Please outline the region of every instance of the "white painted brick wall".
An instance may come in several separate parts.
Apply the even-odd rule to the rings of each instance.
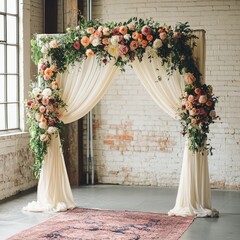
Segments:
[[[141,18],[152,17],[158,22],[174,25],[178,22],[189,22],[192,29],[206,29],[207,54],[206,59],[206,82],[214,86],[214,91],[219,97],[219,103],[217,107],[218,113],[222,119],[212,126],[210,136],[212,145],[216,148],[213,156],[209,156],[209,166],[211,183],[215,187],[240,188],[240,127],[239,123],[240,113],[240,40],[240,1],[232,0],[204,0],[200,1],[192,0],[131,0],[94,0],[93,5],[93,18],[100,18],[106,21],[123,21],[134,15]],[[131,69],[127,69],[126,73],[119,75],[104,98],[94,109],[94,149],[96,165],[96,175],[100,183],[112,183],[142,185],[177,186],[179,182],[184,142],[179,132],[181,128],[179,123],[171,119],[157,107],[148,95]]]

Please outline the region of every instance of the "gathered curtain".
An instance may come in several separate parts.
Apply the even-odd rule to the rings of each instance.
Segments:
[[[106,92],[116,75],[118,70],[113,61],[104,66],[99,64],[96,57],[89,57],[81,63],[76,63],[68,68],[63,74],[58,74],[57,80],[62,90],[62,99],[67,105],[67,111],[63,113],[62,120],[65,123],[69,123],[79,119],[85,115],[99,102]],[[207,151],[193,153],[189,149],[188,144],[188,140],[186,140],[184,151],[181,175],[175,207],[169,211],[169,215],[186,216],[194,215],[203,216],[208,216],[212,214],[211,205],[211,194],[209,180]],[[49,146],[47,154],[45,157],[39,180],[38,189],[37,201],[28,204],[24,209],[30,211],[44,211],[49,210],[62,211],[76,207],[73,198],[66,170],[59,137],[53,137]],[[184,81],[183,77],[177,69],[171,76],[167,76],[166,66],[162,65],[161,59],[154,57],[149,61],[148,56],[144,56],[141,62],[136,59],[132,64],[134,71],[147,91],[159,107],[174,119],[178,118],[177,111],[180,103],[179,99],[184,90]],[[201,79],[204,83],[205,45],[204,31],[196,31],[195,33],[199,38],[197,41],[197,48],[195,48],[194,56],[198,61],[199,70],[203,75]]]
[[[62,91],[62,99],[67,105],[67,111],[63,113],[61,120],[66,124],[77,120],[87,114],[101,99],[104,95],[118,72],[118,68],[114,65],[114,61],[112,61],[106,65],[100,65],[98,62],[96,57],[89,57],[81,63],[77,62],[73,65],[70,65],[66,71],[61,74],[59,73],[57,77],[57,81]],[[59,135],[56,137],[58,138],[52,137],[50,144],[48,147],[46,156],[45,156],[39,179],[37,195],[37,201],[30,202],[26,207],[22,208],[27,211],[64,211],[75,207],[75,206],[67,174]]]

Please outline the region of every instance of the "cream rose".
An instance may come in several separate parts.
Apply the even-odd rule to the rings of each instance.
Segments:
[[[54,134],[56,132],[57,128],[55,127],[50,126],[49,128],[48,126],[47,132],[50,134]]]
[[[43,96],[51,96],[52,92],[53,91],[49,88],[45,88],[42,93]]]
[[[43,142],[47,141],[48,139],[49,141],[49,138],[47,134],[41,134],[40,136],[40,140]]]
[[[162,45],[163,45],[161,40],[159,39],[155,39],[153,43],[153,48],[157,49],[158,48],[162,47]]]

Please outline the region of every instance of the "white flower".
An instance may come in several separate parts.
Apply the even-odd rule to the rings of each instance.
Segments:
[[[35,97],[40,93],[41,93],[41,89],[37,87],[33,89],[32,92]]]
[[[119,40],[119,36],[112,36],[110,40],[113,46],[114,44],[114,46],[118,45]]]
[[[44,134],[41,134],[40,136],[40,140],[43,142],[48,141],[46,140],[50,140],[49,139],[48,135]]]
[[[44,58],[40,58],[38,64],[42,64],[45,63],[45,59]]]
[[[35,119],[38,121],[40,121],[42,116],[40,113],[36,113],[35,115]]]
[[[98,38],[94,38],[91,43],[94,47],[98,46],[100,43],[99,39]]]
[[[47,54],[48,52],[48,47],[45,45],[43,45],[41,49],[41,51],[43,54]]]
[[[51,96],[52,92],[50,88],[45,88],[42,93],[43,96]]]
[[[50,48],[58,48],[58,44],[56,40],[51,40],[49,44]]]
[[[119,50],[118,46],[110,45],[108,47],[108,52],[111,56],[118,57],[119,55]]]
[[[45,122],[40,122],[39,125],[40,128],[43,129],[47,129],[48,126],[47,125]]]
[[[49,134],[54,134],[56,132],[57,128],[55,127],[50,126],[47,131]]]
[[[79,26],[76,26],[76,31],[77,31],[81,28]]]
[[[156,49],[151,48],[153,47],[147,46],[145,50],[145,53],[149,56],[153,57],[156,56],[157,52],[156,53]]]
[[[125,40],[129,40],[131,37],[131,35],[129,34],[125,34],[124,37]]]
[[[162,47],[162,45],[163,45],[161,40],[159,39],[155,39],[155,41],[153,43],[153,48],[157,49],[158,48]]]

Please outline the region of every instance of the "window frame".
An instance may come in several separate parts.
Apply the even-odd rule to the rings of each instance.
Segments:
[[[4,129],[0,129],[0,135],[7,133],[18,132],[20,129],[20,65],[20,55],[19,57],[20,51],[20,38],[19,40],[20,35],[19,31],[20,27],[20,20],[19,16],[20,14],[20,10],[19,8],[20,2],[19,0],[15,0],[16,2],[16,13],[11,13],[7,11],[7,4],[10,4],[10,1],[4,0],[4,11],[0,11],[0,16],[3,16],[4,32],[4,39],[0,39],[0,45],[3,46],[4,52],[4,61],[5,63],[4,68],[4,72],[0,72],[0,76],[3,77],[4,87],[4,98],[2,102],[0,102],[0,106],[3,106],[5,115],[3,120],[5,128]],[[9,15],[11,18],[11,16],[16,18],[16,43],[9,43],[7,34],[8,32],[8,19]],[[9,46],[13,46],[15,48],[16,52],[16,72],[11,74],[8,70],[8,50]],[[11,76],[15,76],[16,78],[16,92],[17,96],[15,101],[9,101],[8,96],[8,77]],[[14,126],[10,128],[9,125],[9,115],[8,111],[9,107],[12,104],[16,105],[16,115],[17,119],[16,122],[16,126]]]

